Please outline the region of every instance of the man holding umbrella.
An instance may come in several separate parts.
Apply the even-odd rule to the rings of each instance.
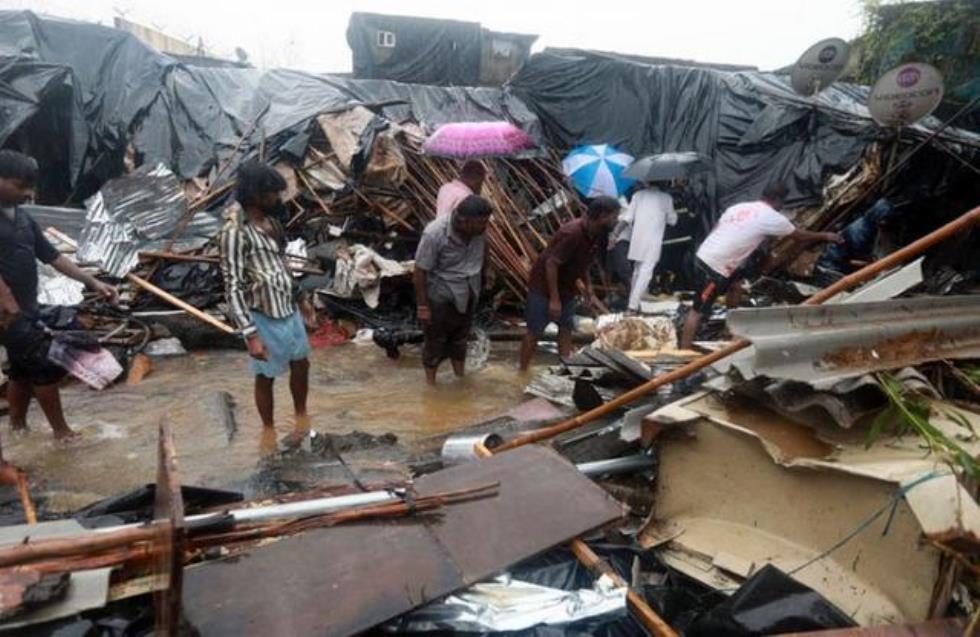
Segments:
[[[672,196],[656,185],[674,180],[681,180],[708,168],[708,163],[702,155],[694,152],[673,152],[644,157],[632,163],[624,172],[624,176],[645,183],[646,187],[635,194],[625,217],[625,222],[632,224],[629,259],[634,265],[628,307],[629,311],[638,312],[643,294],[647,292],[655,269],[660,259],[664,234],[667,226],[677,224],[677,217]]]
[[[672,197],[653,183],[648,183],[646,187],[636,192],[612,234],[617,237],[622,226],[629,226],[631,230],[628,257],[633,266],[628,306],[628,310],[638,312],[643,294],[647,292],[655,269],[660,259],[664,234],[667,225],[676,225],[677,218]]]

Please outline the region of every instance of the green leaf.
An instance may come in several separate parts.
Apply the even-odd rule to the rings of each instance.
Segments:
[[[873,420],[870,426],[866,441],[865,448],[867,449],[877,442],[881,435],[895,419],[896,415],[894,406],[890,405],[878,413]]]

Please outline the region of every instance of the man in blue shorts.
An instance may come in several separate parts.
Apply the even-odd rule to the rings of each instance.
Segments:
[[[609,232],[616,223],[621,206],[615,198],[602,196],[591,200],[585,216],[562,225],[551,239],[546,249],[540,254],[531,271],[526,306],[526,318],[527,330],[522,343],[520,355],[520,369],[524,371],[528,369],[539,339],[549,323],[556,322],[559,328],[558,341],[559,355],[564,358],[571,354],[576,302],[580,284],[591,299],[592,291],[588,270],[606,242]]]
[[[222,268],[230,317],[245,339],[255,377],[254,396],[263,426],[268,431],[274,430],[274,380],[289,370],[291,392],[295,410],[297,430],[308,429],[307,401],[309,365],[307,357],[310,349],[304,324],[295,299],[292,277],[286,263],[286,240],[284,227],[279,218],[284,208],[281,196],[287,185],[283,177],[272,167],[258,162],[248,162],[239,169],[236,197],[242,208],[241,214],[229,219],[222,231],[219,242]]]

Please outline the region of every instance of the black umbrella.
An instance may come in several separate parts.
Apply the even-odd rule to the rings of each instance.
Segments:
[[[644,182],[663,181],[688,177],[695,173],[709,169],[709,163],[705,157],[695,152],[672,152],[644,157],[633,162],[624,172],[624,176]]]

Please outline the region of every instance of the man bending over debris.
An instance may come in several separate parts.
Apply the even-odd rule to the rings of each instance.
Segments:
[[[788,189],[783,184],[775,183],[769,185],[763,192],[761,200],[737,204],[726,209],[719,219],[717,224],[698,249],[695,260],[695,296],[692,309],[685,318],[680,345],[681,349],[690,349],[703,317],[711,315],[717,297],[726,293],[733,284],[738,284],[744,276],[740,268],[765,239],[772,237],[788,237],[800,241],[840,242],[839,234],[825,232],[815,232],[799,229],[778,211],[784,204]]]
[[[254,394],[257,408],[264,428],[268,431],[274,430],[274,380],[289,369],[291,392],[295,410],[297,431],[308,429],[307,401],[309,364],[307,358],[310,349],[304,324],[295,300],[292,277],[285,261],[286,240],[284,227],[277,218],[283,207],[281,194],[287,187],[286,180],[273,168],[260,162],[248,162],[239,169],[236,196],[243,212],[228,219],[219,239],[222,271],[231,318],[244,336],[255,376]]]
[[[437,195],[436,214],[437,218],[447,216],[466,198],[472,195],[480,195],[486,176],[486,169],[483,164],[476,160],[468,160],[463,165],[458,178],[441,186]]]
[[[427,383],[435,385],[437,369],[441,362],[449,357],[456,377],[462,377],[464,373],[467,342],[474,313],[482,285],[482,277],[487,248],[484,235],[491,213],[491,206],[485,199],[472,194],[461,201],[450,215],[437,218],[426,226],[416,253],[414,276],[418,320],[424,328],[423,362]]]
[[[585,216],[562,225],[552,237],[546,249],[540,254],[531,271],[526,302],[526,317],[527,331],[523,339],[520,354],[520,368],[523,372],[528,369],[539,339],[550,322],[558,323],[558,354],[564,358],[571,354],[578,285],[582,285],[590,299],[594,297],[588,272],[593,261],[607,240],[608,233],[616,223],[621,207],[618,200],[604,196],[591,199]]]
[[[0,307],[4,316],[0,341],[7,351],[9,380],[7,392],[12,430],[27,430],[26,416],[32,396],[37,399],[57,439],[65,439],[75,436],[65,420],[59,393],[59,384],[66,374],[65,370],[47,358],[52,337],[37,323],[38,303],[38,277],[35,259],[50,265],[66,276],[80,282],[114,304],[118,299],[117,290],[86,273],[51,244],[38,225],[19,205],[33,199],[39,166],[32,157],[10,150],[2,150],[0,156],[0,277],[5,285],[0,290]]]

